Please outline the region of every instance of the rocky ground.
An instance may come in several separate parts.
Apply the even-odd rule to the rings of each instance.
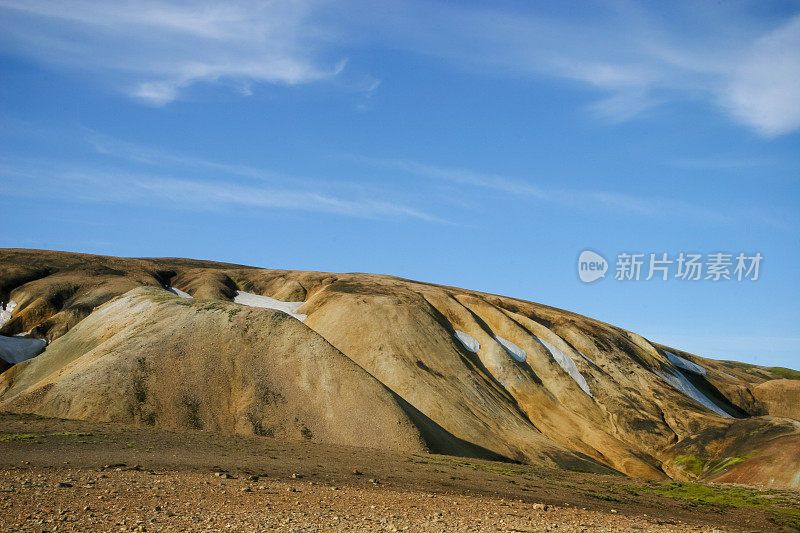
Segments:
[[[427,454],[401,455],[359,448],[330,446],[257,437],[233,437],[203,432],[180,432],[5,414],[0,415],[0,530],[9,531],[209,531],[214,530],[351,531],[790,531],[800,515],[800,495],[792,491],[759,491],[752,488],[638,481],[623,477],[558,471],[521,465]]]
[[[50,530],[155,531],[218,530],[252,531],[261,529],[295,531],[556,531],[641,531],[714,530],[709,526],[690,525],[674,520],[619,515],[607,512],[464,494],[437,494],[422,487],[418,490],[397,489],[365,483],[360,486],[340,486],[336,483],[282,479],[264,479],[237,475],[228,479],[205,473],[114,468],[110,470],[35,467],[6,469],[0,474],[3,526],[6,531]]]

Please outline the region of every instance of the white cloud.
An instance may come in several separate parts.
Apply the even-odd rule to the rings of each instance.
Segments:
[[[246,1],[230,2],[153,0],[102,2],[75,0],[68,2],[37,0],[1,0],[0,28],[6,35],[4,41],[18,52],[55,66],[82,70],[100,77],[113,79],[124,93],[155,105],[163,105],[176,99],[182,89],[199,82],[214,82],[222,79],[231,80],[245,88],[253,81],[280,84],[299,84],[334,78],[345,66],[341,57],[325,61],[321,49],[331,36],[311,20],[313,2],[278,0],[270,2]]]
[[[571,10],[566,3],[562,9],[537,8],[518,11],[498,4],[486,7],[426,2],[368,2],[358,4],[365,13],[359,21],[365,32],[364,41],[440,58],[466,70],[493,75],[569,80],[594,90],[598,98],[586,108],[595,116],[614,122],[629,120],[670,102],[708,102],[766,137],[788,133],[800,127],[800,107],[796,105],[800,91],[798,28],[798,17],[755,16],[746,4],[679,2],[648,4],[623,2],[587,3]]]
[[[169,167],[173,166],[204,169],[223,173],[224,175],[270,181],[291,181],[295,182],[299,180],[263,169],[245,165],[221,163],[216,161],[163,150],[124,141],[90,131],[87,140],[97,153],[139,163],[161,167]]]
[[[156,105],[164,105],[176,99],[180,84],[173,82],[142,82],[129,93],[134,97],[142,99]]]
[[[629,2],[601,2],[551,8],[547,4],[477,7],[469,4],[408,0],[273,0],[233,0],[229,2],[162,0],[120,0],[115,2],[31,0],[0,0],[0,43],[6,51],[24,55],[57,67],[82,70],[135,98],[159,106],[175,100],[191,85],[224,81],[246,96],[260,83],[294,85],[336,79],[346,64],[345,50],[398,50],[434,57],[479,74],[561,80],[592,90],[594,101],[584,106],[592,115],[613,122],[627,121],[671,102],[706,102],[767,138],[800,129],[800,15],[757,14],[748,3],[702,3],[683,1],[652,4]],[[369,96],[379,82],[369,74],[357,75],[365,80],[346,84]]]
[[[65,199],[76,202],[121,204],[145,207],[225,212],[242,212],[247,210],[256,215],[276,209],[331,214],[349,217],[379,220],[413,220],[437,223],[449,223],[439,217],[408,205],[395,194],[378,186],[370,187],[329,179],[319,180],[303,179],[245,165],[233,165],[129,143],[91,132],[89,139],[96,155],[90,164],[40,158],[0,157],[0,193],[11,196]]]
[[[800,128],[800,16],[796,16],[787,23],[756,41],[742,62],[736,69],[724,93],[723,103],[739,121],[756,129],[760,134],[770,137],[788,133]]]
[[[37,197],[52,195],[61,198],[69,198],[73,201],[95,203],[114,203],[143,206],[160,206],[172,209],[186,209],[206,211],[226,211],[250,208],[259,210],[268,209],[290,210],[334,214],[358,218],[375,219],[413,219],[429,222],[443,222],[442,219],[404,205],[378,199],[349,199],[298,189],[243,185],[227,181],[205,182],[151,175],[129,174],[92,169],[76,170],[44,174],[33,171],[20,172],[13,169],[0,167],[0,175],[9,178],[4,187],[4,193],[23,196],[33,194]],[[19,179],[23,186],[15,188],[11,178]],[[35,192],[30,188],[38,183]]]

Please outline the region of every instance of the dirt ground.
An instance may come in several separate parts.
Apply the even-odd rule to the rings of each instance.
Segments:
[[[286,442],[263,437],[234,437],[201,431],[181,432],[5,414],[0,414],[0,531],[244,531],[267,530],[294,531],[795,531],[800,521],[800,494],[793,491],[759,491],[748,487],[650,482],[623,477],[551,470],[530,466],[435,455],[397,455],[363,448],[337,447],[306,442]]]

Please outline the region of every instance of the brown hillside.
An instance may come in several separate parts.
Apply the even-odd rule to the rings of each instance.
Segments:
[[[28,250],[0,250],[0,300],[17,302],[10,321],[0,329],[0,336],[23,333],[53,341],[42,355],[8,369],[0,379],[0,409],[92,420],[113,420],[171,428],[201,426],[233,433],[269,432],[289,438],[312,438],[320,442],[358,444],[396,450],[422,448],[455,454],[492,455],[519,461],[598,471],[609,468],[630,475],[651,478],[718,478],[734,470],[747,471],[748,482],[797,487],[800,463],[786,460],[790,475],[777,477],[761,456],[782,445],[784,457],[800,457],[798,424],[782,417],[796,416],[795,383],[774,370],[705,359],[652,343],[638,335],[580,315],[521,300],[385,276],[273,270],[180,259],[130,259]],[[230,300],[250,302],[261,297],[297,303],[292,311],[302,322],[280,311],[252,308]],[[189,293],[195,300],[174,297],[165,286]],[[762,437],[754,438],[741,423],[756,424]],[[698,456],[701,466],[687,466],[687,455]],[[705,467],[734,453],[730,461]]]

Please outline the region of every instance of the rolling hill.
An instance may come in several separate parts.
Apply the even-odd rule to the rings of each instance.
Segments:
[[[578,314],[522,300],[380,275],[276,270],[177,258],[123,258],[34,250],[2,249],[0,253],[0,365],[0,411],[167,428],[203,428],[231,434],[258,435],[415,453],[421,451],[540,464],[576,471],[611,472],[651,479],[731,481],[800,489],[800,372],[708,359],[654,343],[636,334]]]

